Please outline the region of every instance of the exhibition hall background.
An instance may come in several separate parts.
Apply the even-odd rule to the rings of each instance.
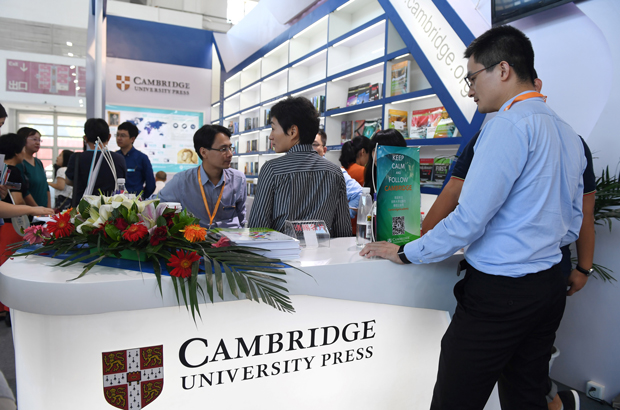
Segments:
[[[620,144],[617,137],[617,117],[620,107],[620,27],[616,24],[620,17],[620,4],[613,0],[584,0],[562,6],[512,23],[531,38],[536,54],[536,66],[549,106],[570,123],[587,142],[593,154],[595,174],[600,175],[605,166],[617,174],[620,169]],[[166,46],[173,47],[174,41],[162,44],[129,43],[129,48],[121,49],[119,37],[108,37],[107,57],[156,64],[177,65],[173,69],[194,69],[208,71],[193,103],[188,106],[171,107],[156,103],[141,105],[148,108],[175,109],[204,113],[204,124],[211,121],[211,104],[220,97],[212,93],[212,74],[219,82],[219,67],[211,67],[211,53],[216,52],[224,70],[229,72],[246,65],[263,50],[268,51],[270,42],[295,27],[278,23],[278,10],[291,9],[291,0],[263,0],[238,24],[224,34],[204,30],[203,17],[194,13],[157,8],[110,0],[107,4],[107,13],[111,21],[125,22],[124,27],[145,27],[168,37],[190,35],[200,43],[185,42],[187,49],[182,49],[183,41],[176,43],[177,57],[166,51]],[[10,113],[2,132],[14,132],[20,125],[19,114],[44,113],[57,119],[64,116],[79,124],[86,117],[85,96],[76,90],[73,96],[8,91],[7,60],[15,60],[86,67],[86,31],[88,23],[89,2],[83,0],[29,1],[0,0],[0,30],[5,40],[0,45],[0,100]],[[559,330],[556,344],[563,353],[554,364],[551,377],[583,391],[587,380],[593,380],[606,386],[605,400],[609,401],[620,392],[620,355],[616,349],[620,336],[620,286],[591,278],[584,289],[568,299],[565,316]],[[432,0],[441,10],[450,7],[475,37],[490,28],[490,0]],[[597,226],[595,263],[608,267],[620,279],[620,255],[617,251],[620,231],[616,225],[612,230]],[[59,150],[80,139],[79,126],[74,126],[64,140],[53,141],[46,154],[51,162]],[[46,47],[28,51],[20,44],[34,41],[44,28],[59,35]],[[74,36],[74,46],[65,46],[60,33]],[[117,100],[106,100],[106,104],[136,105]],[[148,58],[156,48],[161,60]],[[297,24],[310,25],[302,19]]]

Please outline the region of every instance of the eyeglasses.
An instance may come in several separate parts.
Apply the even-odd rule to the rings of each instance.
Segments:
[[[317,143],[316,142],[312,144],[313,149],[314,148],[317,148],[321,146],[325,146],[323,144]]]
[[[503,61],[501,61],[488,66],[483,68],[465,77],[464,78],[466,84],[468,88],[471,88],[474,84],[474,80],[477,75],[481,72],[485,70],[487,70],[501,63]],[[513,64],[509,64],[509,66],[513,67]]]
[[[39,142],[40,144],[41,140],[40,138],[32,137],[28,137],[26,138],[32,141],[37,142]]]
[[[129,134],[125,133],[116,133],[115,135],[118,139],[118,137],[125,138],[129,138],[130,136]]]
[[[226,146],[219,148],[206,148],[207,150],[218,151],[222,154],[226,154],[228,152],[234,154],[236,150],[235,151],[235,147],[231,145],[232,146]]]

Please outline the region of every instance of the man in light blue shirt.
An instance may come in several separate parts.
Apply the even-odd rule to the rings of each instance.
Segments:
[[[179,202],[184,208],[200,219],[200,225],[207,228],[215,227],[226,228],[243,228],[246,222],[246,179],[244,174],[237,170],[229,168],[234,151],[230,138],[231,133],[227,128],[216,125],[205,125],[194,134],[194,146],[202,161],[201,166],[183,171],[174,176],[159,193],[160,200],[164,202]]]
[[[454,291],[458,304],[454,317],[443,339],[437,381],[430,409],[482,409],[498,380],[502,409],[546,409],[546,381],[551,350],[564,309],[566,293],[566,284],[558,264],[561,259],[560,247],[577,239],[582,220],[583,171],[587,165],[583,146],[577,134],[545,104],[545,97],[534,91],[534,54],[531,44],[525,35],[513,27],[503,26],[491,29],[475,40],[466,51],[469,93],[482,113],[499,112],[483,129],[474,147],[475,155],[464,184],[457,208],[423,237],[402,247],[385,243],[368,244],[360,253],[366,257],[380,256],[398,263],[428,263],[443,260],[467,244],[466,260],[469,266],[465,278],[456,285]]]

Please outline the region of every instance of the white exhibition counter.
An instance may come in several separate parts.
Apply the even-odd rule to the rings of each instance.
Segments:
[[[359,256],[353,238],[332,239],[331,247],[302,251],[301,262],[292,263],[312,276],[288,268],[286,280],[296,314],[282,313],[266,305],[227,296],[228,301],[201,305],[202,318],[194,322],[185,307],[178,307],[170,277],[162,277],[163,299],[153,274],[97,266],[81,279],[70,281],[80,274],[82,265],[60,268],[51,266],[59,261],[45,257],[13,258],[0,267],[0,300],[12,309],[16,364],[18,405],[20,410],[72,409],[138,409],[148,405],[152,409],[303,409],[428,409],[436,376],[440,342],[456,303],[451,289],[458,280],[455,267],[463,255],[456,255],[443,262],[429,265],[397,265],[385,260],[365,260]],[[495,391],[486,409],[500,409]]]

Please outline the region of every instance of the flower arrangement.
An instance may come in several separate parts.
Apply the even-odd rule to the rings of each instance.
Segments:
[[[49,252],[55,257],[68,254],[57,266],[68,266],[81,262],[85,264],[82,272],[76,279],[80,278],[105,258],[111,257],[120,258],[124,255],[139,261],[151,261],[160,291],[163,295],[161,286],[162,264],[170,275],[179,305],[181,295],[194,320],[196,312],[200,317],[198,292],[206,302],[205,289],[209,299],[213,303],[214,284],[220,298],[223,299],[224,277],[232,293],[237,299],[242,292],[249,300],[262,301],[281,311],[295,312],[286,290],[280,283],[287,283],[280,275],[285,275],[282,262],[253,253],[252,248],[237,246],[224,237],[220,237],[197,224],[199,220],[185,211],[177,212],[156,200],[139,201],[119,194],[111,197],[90,195],[83,198],[76,209],[71,209],[55,215],[45,226],[33,226],[24,230],[24,242],[13,245],[12,251],[38,244],[39,248],[14,255],[24,256]]]

